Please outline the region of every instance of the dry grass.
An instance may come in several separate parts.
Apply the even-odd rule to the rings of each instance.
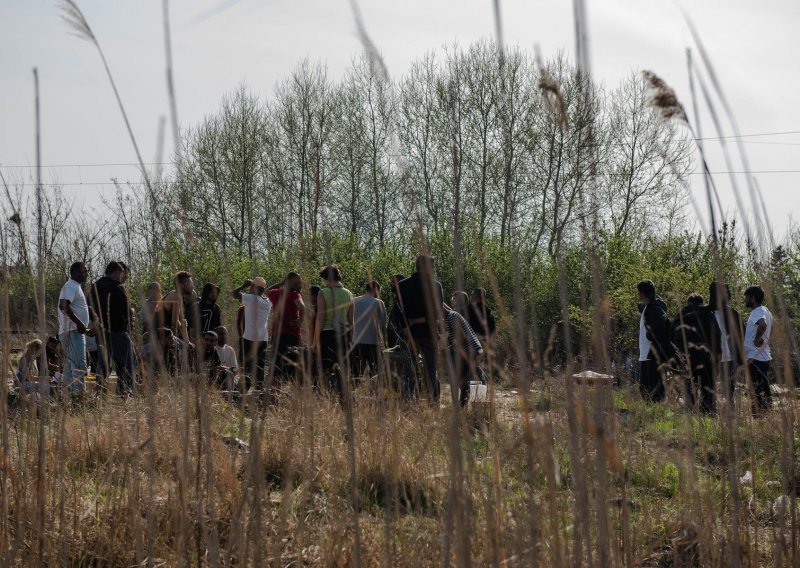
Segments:
[[[567,443],[569,436],[561,381],[553,377],[527,394],[497,389],[493,413],[473,409],[459,417],[463,476],[452,476],[452,446],[448,439],[451,406],[403,409],[360,398],[354,408],[354,421],[360,550],[355,547],[345,414],[337,402],[299,389],[283,392],[277,405],[262,411],[240,409],[205,387],[165,386],[150,395],[125,402],[112,397],[74,407],[50,406],[46,422],[44,551],[37,548],[37,491],[38,421],[29,409],[14,410],[7,420],[8,453],[4,462],[6,516],[1,533],[5,564],[128,565],[151,562],[167,565],[351,565],[439,566],[450,542],[450,562],[501,565],[578,565],[588,551],[577,549],[575,467],[585,467],[589,486],[593,557],[605,545],[612,564],[731,566],[728,434],[720,421],[690,414],[673,405],[644,405],[633,389],[605,390],[597,397],[594,388],[577,387],[578,400],[593,401],[579,412],[580,463],[571,463]],[[741,522],[742,563],[791,565],[796,551],[795,507],[782,518],[771,511],[772,502],[800,477],[795,455],[787,472],[785,425],[797,408],[787,406],[755,421],[737,409],[735,437],[742,471],[751,470],[754,482],[741,486],[747,506]],[[597,542],[596,525],[603,515],[611,532],[609,542]],[[605,405],[603,424],[596,423],[596,404]],[[529,424],[522,419],[522,406],[533,408]],[[457,556],[463,544],[470,557]],[[463,524],[449,520],[462,514]],[[598,479],[608,479],[600,492]]]

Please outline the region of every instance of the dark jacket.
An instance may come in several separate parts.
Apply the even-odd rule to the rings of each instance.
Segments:
[[[130,327],[130,304],[126,290],[123,284],[105,275],[93,285],[90,294],[90,303],[104,330],[114,332],[128,332]]]
[[[468,314],[468,322],[476,334],[481,337],[487,337],[493,335],[496,329],[496,323],[495,318],[490,308],[485,305],[476,305],[470,304]]]
[[[437,320],[441,318],[443,313],[444,297],[442,283],[436,280],[426,283],[419,271],[398,283],[403,314],[411,332],[415,337],[429,335],[437,330]],[[423,322],[414,323],[416,320],[426,320]]]
[[[652,301],[647,304],[640,304],[639,309],[644,315],[646,334],[647,338],[651,343],[651,348],[648,360],[655,360],[661,363],[665,362],[671,358],[673,354],[673,350],[670,339],[670,322],[667,313],[667,306],[659,297],[655,297]]]
[[[744,335],[744,328],[741,316],[736,309],[726,304],[722,306],[721,314],[723,317],[723,324],[728,330],[728,344],[733,358],[733,362],[738,366],[744,363],[744,358],[742,354],[742,347]],[[709,306],[713,315],[716,311],[716,306]],[[714,315],[715,322],[717,317]]]
[[[678,353],[687,354],[693,367],[705,361],[709,361],[712,357],[716,358],[721,351],[721,333],[713,313],[708,306],[686,306],[672,324],[672,340]]]
[[[202,333],[209,331],[215,331],[216,328],[222,325],[221,320],[221,309],[217,303],[209,304],[200,299],[197,303],[197,308],[199,312],[200,326],[194,331]]]

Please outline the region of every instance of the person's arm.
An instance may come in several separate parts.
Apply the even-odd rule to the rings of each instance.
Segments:
[[[240,302],[242,298],[242,292],[246,289],[252,286],[252,280],[246,279],[242,285],[231,292],[232,297]]]
[[[469,350],[473,355],[478,356],[482,354],[483,352],[482,346],[473,329],[463,317],[459,317],[461,327]]]
[[[86,334],[90,332],[85,325],[74,313],[71,308],[71,301],[64,298],[60,298],[58,306],[60,311],[62,311],[70,320],[74,322],[76,326],[77,332],[81,334]]]
[[[318,345],[321,331],[324,324],[326,310],[326,306],[324,296],[321,290],[317,298],[317,306],[316,321],[312,335],[311,342],[311,348],[316,349]]]
[[[767,327],[766,321],[764,318],[760,318],[756,324],[756,334],[754,340],[754,345],[757,347],[762,347],[764,344],[763,336],[766,331]]]
[[[298,329],[302,329],[302,325],[305,319],[306,313],[306,307],[302,297],[298,295],[298,297],[295,301],[295,305],[299,311],[299,314],[296,322],[296,326]]]
[[[348,325],[351,335],[354,330],[354,303],[351,299],[347,314]]]

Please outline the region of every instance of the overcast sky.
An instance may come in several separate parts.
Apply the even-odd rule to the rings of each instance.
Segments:
[[[594,77],[611,87],[634,70],[652,69],[674,87],[685,104],[690,106],[684,49],[694,46],[679,7],[683,6],[699,30],[735,112],[741,133],[751,135],[745,138],[751,168],[761,187],[772,224],[779,235],[789,226],[793,212],[800,208],[800,69],[799,0],[702,0],[684,1],[602,0],[588,3],[591,62]],[[7,179],[31,181],[32,170],[24,167],[35,163],[32,67],[38,67],[41,86],[43,164],[62,166],[47,169],[46,181],[60,180],[76,201],[97,208],[100,194],[111,192],[110,178],[136,181],[135,156],[94,46],[71,35],[61,20],[55,0],[1,0],[0,7],[0,164]],[[182,125],[190,125],[216,110],[223,95],[243,83],[265,97],[304,58],[326,62],[331,78],[339,78],[361,49],[348,0],[174,0],[170,3],[178,113]],[[155,160],[158,118],[168,114],[160,0],[79,0],[78,2],[105,51],[146,162]],[[464,45],[494,33],[492,0],[361,0],[364,23],[395,77],[402,75],[415,58],[453,42]],[[502,17],[506,42],[530,50],[538,43],[545,58],[560,51],[575,52],[572,0],[502,1]],[[729,171],[719,151],[720,140],[708,140],[713,171]],[[717,176],[725,207],[732,213],[736,208],[727,176]],[[702,177],[692,176],[697,202],[702,202]],[[705,136],[714,136],[708,115],[702,114]]]

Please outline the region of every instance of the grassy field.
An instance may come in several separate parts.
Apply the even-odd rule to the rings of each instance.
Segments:
[[[109,397],[77,404],[10,410],[3,420],[2,513],[0,531],[4,565],[221,565],[430,566],[443,564],[513,566],[637,565],[650,566],[790,566],[799,563],[796,504],[779,497],[792,493],[798,480],[796,401],[780,400],[780,406],[762,418],[751,419],[746,399],[740,398],[733,413],[723,407],[718,418],[700,417],[673,404],[645,405],[634,387],[574,387],[572,409],[563,379],[553,376],[526,392],[508,385],[492,390],[493,404],[454,415],[446,386],[440,409],[422,405],[406,409],[358,393],[351,413],[336,401],[300,388],[286,388],[275,405],[261,411],[232,405],[217,392],[192,383],[164,385],[130,401]]]

